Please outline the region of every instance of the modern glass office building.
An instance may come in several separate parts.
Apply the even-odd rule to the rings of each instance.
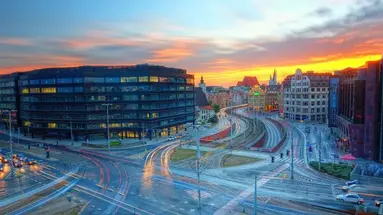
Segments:
[[[151,138],[161,136],[173,135],[184,129],[185,123],[193,123],[195,118],[194,111],[195,105],[194,76],[186,73],[186,70],[144,64],[133,66],[88,66],[65,68],[53,68],[41,69],[18,74],[16,83],[18,92],[16,101],[16,108],[19,115],[18,123],[25,135],[45,137],[56,137],[60,139],[70,139],[72,135],[75,140],[87,139],[91,140],[107,138],[107,115],[109,118],[110,138]]]
[[[15,74],[1,75],[0,78],[0,129],[9,129],[9,119],[11,119],[11,125],[13,129],[11,130],[16,130],[14,129],[18,127],[18,113],[17,111],[19,107],[18,98],[17,94],[18,94],[17,84],[18,80],[18,75],[16,72]]]

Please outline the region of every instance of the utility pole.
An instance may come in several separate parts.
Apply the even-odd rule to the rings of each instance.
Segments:
[[[197,126],[195,129],[196,132],[195,133],[197,149],[197,177],[198,195],[198,211],[200,215],[202,214],[201,202],[201,198],[200,181],[200,162],[201,157],[200,148],[200,142],[198,128]]]
[[[291,133],[291,180],[295,179],[294,178],[294,145],[293,130]]]
[[[10,150],[11,154],[13,153],[12,138],[12,129],[11,114],[12,110],[9,110],[8,114],[9,112],[9,134],[10,140],[9,138],[10,146]]]
[[[72,123],[72,119],[70,116],[70,129],[71,141],[71,145],[73,145],[74,144],[73,139],[73,132]]]
[[[319,157],[318,155],[319,159],[319,166],[318,164],[319,173],[321,170],[321,140],[322,142],[321,137],[321,131],[319,130],[317,130],[319,134],[318,147],[319,147],[318,151],[319,149]]]
[[[254,213],[252,214],[256,215],[257,213],[257,176],[255,173],[254,178],[255,182],[254,183]]]
[[[110,152],[110,138],[109,123],[109,106],[113,104],[110,103],[105,103],[107,104],[103,104],[101,105],[106,106],[107,120],[107,135],[108,149],[109,154]]]
[[[18,127],[18,147],[20,144],[20,127]]]

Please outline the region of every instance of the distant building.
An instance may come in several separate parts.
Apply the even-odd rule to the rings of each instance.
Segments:
[[[196,108],[196,122],[199,123],[206,123],[209,119],[215,115],[215,112],[212,106],[210,105],[209,104],[206,96],[202,88],[198,87],[195,88],[196,96],[196,102],[195,100]]]
[[[382,115],[381,109],[382,97],[382,65],[381,60],[368,62],[362,67],[354,69],[350,68],[335,72],[335,75],[339,77],[339,85],[338,112],[336,121],[336,125],[339,130],[339,135],[342,139],[342,148],[346,151],[351,153],[355,156],[378,161],[382,161],[382,154],[381,131],[379,131],[382,123],[381,119]]]
[[[201,76],[201,80],[200,81],[199,86],[202,90],[205,95],[207,94],[206,84],[204,82],[203,76]]]
[[[275,68],[274,71],[272,78],[270,75],[269,84],[270,86],[279,84],[277,82],[277,72]]]
[[[258,80],[257,77],[253,76],[254,77],[249,76],[245,76],[242,81],[238,81],[237,84],[237,86],[243,86],[252,87],[256,85],[260,85]]]
[[[335,127],[336,125],[336,120],[338,112],[338,108],[339,88],[339,77],[337,76],[332,76],[334,77],[330,77],[329,84],[329,97],[328,116],[328,127]]]
[[[248,101],[249,107],[253,110],[260,112],[264,111],[265,109],[265,87],[262,87],[258,85],[255,85],[249,92],[248,97]]]
[[[242,86],[233,86],[229,88],[230,91],[230,95],[232,99],[232,105],[234,105],[247,104],[248,100],[248,93],[250,89],[250,87]]]
[[[212,105],[217,104],[221,107],[220,108],[228,107],[231,103],[231,98],[229,92],[225,91],[222,92],[214,93],[212,93],[208,94],[208,100]]]
[[[320,73],[308,72],[304,73],[299,69],[297,69],[295,75],[286,78],[283,82],[283,94],[284,98],[283,111],[284,118],[293,120],[302,121],[320,122],[323,123],[327,122],[328,106],[328,99],[329,77],[332,75],[329,73]]]
[[[265,103],[264,110],[267,111],[278,111],[278,106],[280,91],[280,85],[270,85],[265,87]]]

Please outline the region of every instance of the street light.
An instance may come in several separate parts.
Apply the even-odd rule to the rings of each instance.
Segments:
[[[73,118],[69,117],[70,121],[70,129],[71,141],[71,145],[75,144],[73,142],[73,134],[72,123],[72,119]]]
[[[12,120],[11,116],[12,112],[17,112],[17,110],[8,110],[9,116],[9,136],[10,140],[9,138],[10,148],[10,152],[13,153],[12,137]]]
[[[106,104],[102,104],[102,106],[106,106],[107,120],[107,135],[108,149],[109,154],[110,152],[110,138],[109,123],[109,106],[113,104],[110,103],[104,103]]]

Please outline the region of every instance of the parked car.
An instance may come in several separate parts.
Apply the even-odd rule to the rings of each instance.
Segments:
[[[375,200],[375,205],[378,207],[380,207],[383,202],[383,199],[378,199],[380,200]]]
[[[336,196],[336,200],[347,202],[361,204],[365,201],[364,200],[360,195],[353,193],[347,193],[349,194],[342,195],[338,195]]]
[[[357,180],[353,180],[352,181],[348,181],[347,180],[346,185],[349,186],[353,184],[359,184],[359,181]]]
[[[167,140],[169,141],[176,140],[176,137],[170,136],[169,136]]]
[[[342,191],[346,192],[351,190],[358,186],[357,184],[352,184],[348,186],[347,185],[342,187]]]

